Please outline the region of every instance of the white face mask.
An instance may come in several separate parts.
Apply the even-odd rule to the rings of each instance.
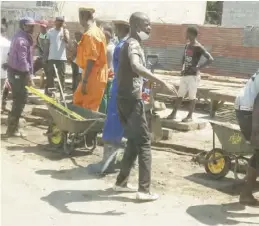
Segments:
[[[146,33],[142,31],[141,31],[137,33],[139,37],[142,41],[147,40],[149,38],[149,34]]]

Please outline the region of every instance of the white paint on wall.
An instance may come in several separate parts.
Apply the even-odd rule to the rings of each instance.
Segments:
[[[78,21],[78,11],[79,7],[92,7],[96,9],[96,17],[106,18],[113,19],[119,19],[128,20],[130,16],[133,12],[139,11],[144,12],[150,16],[152,22],[164,23],[187,24],[203,24],[205,19],[206,5],[206,1],[197,1],[193,2],[189,1],[178,1],[164,2],[156,1],[144,2],[130,1],[126,2],[112,1],[105,1],[101,2],[91,1],[87,2],[68,1],[64,1],[63,11],[55,14],[64,15],[67,21]],[[1,3],[1,8],[24,9],[32,8],[36,8],[41,11],[47,10],[47,8],[36,7],[36,1],[24,1],[20,2],[16,1],[8,2],[10,1],[5,1]]]
[[[231,27],[237,27],[254,26],[258,26],[259,22],[259,2],[257,1],[224,1],[223,6],[222,22],[222,26]]]
[[[78,21],[78,8],[90,6],[96,9],[96,17],[99,17],[128,20],[131,14],[137,11],[144,12],[150,16],[152,22],[156,22],[160,23],[163,22],[168,23],[183,24],[187,23],[198,24],[204,24],[205,19],[206,7],[206,1],[198,1],[192,2],[180,1],[162,2],[158,1],[142,2],[131,1],[125,2],[108,1],[100,2],[94,2],[92,1],[88,3],[82,2],[72,2],[66,1],[65,5],[64,3],[63,14],[67,16],[67,20]]]

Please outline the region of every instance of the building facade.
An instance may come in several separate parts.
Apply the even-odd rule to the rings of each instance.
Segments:
[[[24,1],[20,2],[16,1],[3,1],[1,5],[1,11],[6,10],[16,9],[16,11],[21,11],[17,15],[25,14],[36,17],[36,19],[43,17],[53,17],[53,15],[64,15],[67,21],[72,22],[78,21],[78,11],[79,7],[92,7],[96,9],[96,17],[106,17],[114,19],[121,19],[128,20],[131,13],[138,11],[146,12],[150,17],[152,22],[165,23],[173,23],[177,24],[186,23],[203,24],[205,19],[206,6],[206,2],[202,1],[190,2],[179,1],[165,2],[130,2],[132,1],[124,2],[114,1],[100,2],[92,1],[88,2],[66,1]]]
[[[258,26],[259,22],[259,2],[257,1],[224,1],[223,5],[222,22],[222,26],[231,27],[237,27],[254,26]]]

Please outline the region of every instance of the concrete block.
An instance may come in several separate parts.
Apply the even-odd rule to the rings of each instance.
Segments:
[[[49,120],[47,119],[43,119],[45,118],[29,115],[25,116],[24,115],[24,119],[28,122],[33,123],[36,125],[40,125],[47,126],[49,125]]]
[[[36,105],[42,105],[46,102],[44,100],[39,97],[35,95],[31,95],[29,96],[27,102],[28,100],[28,103]]]
[[[198,120],[198,119],[191,122],[185,123],[177,120],[173,120],[163,119],[162,122],[162,126],[166,128],[182,131],[187,131],[200,130],[206,127],[208,123],[207,121],[202,120]]]
[[[37,106],[32,108],[32,113],[30,113],[34,116],[36,116],[44,118],[49,118],[51,117],[48,109],[46,105],[45,107],[44,105],[42,106]]]
[[[173,130],[166,128],[162,128],[162,134],[163,132],[162,140],[171,140],[173,137]]]

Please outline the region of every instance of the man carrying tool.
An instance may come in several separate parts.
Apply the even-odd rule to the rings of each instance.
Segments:
[[[185,47],[183,56],[182,61],[182,71],[181,73],[182,77],[180,81],[179,90],[178,92],[179,96],[176,101],[173,112],[166,119],[175,119],[178,110],[181,104],[183,99],[188,92],[190,103],[189,108],[189,112],[186,118],[183,119],[182,122],[188,122],[192,121],[192,115],[194,111],[196,102],[196,96],[198,88],[200,81],[200,70],[204,68],[213,62],[213,59],[211,55],[197,40],[198,32],[197,28],[193,27],[189,27],[187,30],[187,35],[186,37],[189,42]],[[199,64],[202,55],[207,59],[204,63]]]
[[[62,88],[64,88],[65,82],[65,64],[67,60],[66,52],[66,48],[67,44],[69,41],[69,31],[65,28],[64,19],[63,17],[56,17],[55,23],[55,27],[48,30],[47,35],[46,43],[44,53],[44,61],[47,62],[48,71],[47,76],[47,82],[45,92],[45,94],[49,94],[48,92],[48,88],[53,88],[54,86],[54,78],[55,76],[54,65],[56,66],[59,78],[60,79]]]
[[[117,98],[117,72],[119,63],[119,59],[120,51],[124,43],[128,37],[129,31],[129,23],[125,21],[113,21],[115,28],[115,35],[118,37],[119,41],[114,50],[113,57],[113,62],[114,78],[112,82],[111,95],[108,106],[107,111],[107,116],[104,127],[103,134],[103,139],[105,143],[104,145],[103,160],[103,165],[109,157],[121,146],[121,141],[124,134],[124,130],[119,119],[116,100]],[[103,168],[103,173],[107,168]]]
[[[259,200],[255,199],[252,193],[256,183],[257,173],[259,169],[259,69],[248,81],[245,86],[241,92],[237,97],[235,103],[236,114],[240,129],[246,140],[250,142],[255,151],[254,155],[250,158],[249,166],[247,172],[246,183],[243,190],[240,195],[240,203],[246,205],[259,206]]]
[[[84,33],[80,42],[78,45],[77,53],[77,57],[76,61],[79,67],[83,69],[82,75],[82,79],[77,88],[74,94],[73,101],[74,104],[94,111],[98,111],[106,86],[108,78],[107,56],[106,53],[106,41],[105,36],[101,29],[97,27],[94,21],[93,14],[95,11],[94,9],[84,8],[79,8],[79,17],[80,23],[85,29],[85,33]]]
[[[32,51],[33,41],[32,36],[34,29],[35,21],[29,17],[25,17],[20,20],[20,30],[14,36],[11,43],[8,60],[8,79],[10,83],[12,91],[12,97],[13,101],[11,110],[8,116],[8,125],[5,137],[18,136],[24,135],[18,131],[18,126],[21,115],[26,103],[27,97],[27,92],[25,86],[32,85],[33,63],[33,56]]]
[[[150,193],[151,173],[151,146],[150,135],[146,118],[142,96],[143,77],[153,82],[161,84],[171,93],[175,92],[174,86],[168,86],[168,85],[150,72],[146,67],[144,52],[140,44],[145,40],[148,39],[151,31],[150,21],[147,15],[140,12],[136,12],[131,15],[130,20],[130,37],[125,42],[120,52],[120,59],[117,73],[118,83],[117,104],[119,116],[127,137],[127,144],[121,164],[121,169],[114,188],[115,191],[124,192],[135,192],[136,190],[131,188],[128,184],[128,180],[130,172],[137,157],[139,161],[139,186],[137,195],[137,199],[144,201],[152,201],[157,199],[158,195]]]

